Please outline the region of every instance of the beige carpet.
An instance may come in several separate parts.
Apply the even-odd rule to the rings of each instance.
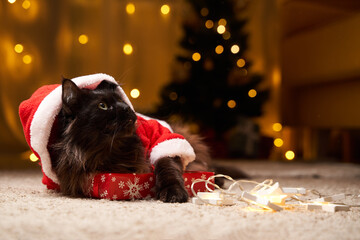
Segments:
[[[115,201],[88,199],[73,199],[61,196],[54,192],[46,190],[41,183],[41,170],[36,171],[0,171],[0,239],[177,239],[328,239],[360,239],[360,208],[353,208],[348,212],[341,212],[331,213],[319,211],[307,211],[303,210],[278,212],[274,213],[249,211],[243,204],[228,207],[206,206],[195,205],[191,203],[179,204],[167,204],[157,201]],[[244,162],[240,162],[236,165],[246,172],[256,180],[260,181],[271,177],[285,187],[304,187],[310,189],[316,189],[326,195],[341,193],[360,195],[360,166],[345,164],[324,164]],[[360,204],[360,198],[347,198],[345,203],[354,204]]]

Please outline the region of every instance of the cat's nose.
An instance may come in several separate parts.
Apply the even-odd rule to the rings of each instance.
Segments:
[[[121,112],[126,113],[130,113],[132,112],[132,108],[131,110],[130,106],[123,102],[118,102],[117,105],[117,110],[118,108]]]

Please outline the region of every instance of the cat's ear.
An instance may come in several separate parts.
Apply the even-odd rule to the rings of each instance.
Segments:
[[[79,103],[79,99],[81,94],[81,90],[80,89],[74,82],[69,79],[63,78],[62,85],[62,95],[63,111],[64,109],[66,115],[72,115],[76,109],[76,107]]]
[[[100,90],[105,89],[115,90],[116,89],[118,85],[115,84],[106,80],[104,80],[95,88]]]

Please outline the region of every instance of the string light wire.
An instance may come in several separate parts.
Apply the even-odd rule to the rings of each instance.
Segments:
[[[359,198],[360,196],[349,194],[337,194],[332,196],[324,197],[315,189],[308,190],[303,188],[281,188],[278,183],[274,183],[273,179],[267,179],[262,182],[240,179],[242,180],[235,180],[229,176],[222,174],[218,174],[205,179],[195,179],[190,187],[194,197],[192,203],[219,206],[234,205],[238,202],[243,202],[251,206],[261,207],[263,209],[275,211],[288,210],[292,210],[296,208],[305,208],[309,210],[318,209],[331,212],[340,211],[348,211],[352,207],[360,207],[360,204],[350,205],[336,202],[348,196],[352,196],[352,198]],[[298,201],[296,203],[279,205],[271,201],[271,196],[261,195],[263,192],[274,190],[273,196],[278,197],[278,193],[274,193],[277,191],[284,195],[286,199]],[[215,184],[215,178],[225,178],[233,183],[226,189],[221,188],[219,185]],[[201,192],[196,193],[194,189],[194,185],[199,183],[205,183],[205,186],[208,192]],[[309,195],[315,195],[317,199],[307,200],[301,199],[300,196],[306,196]],[[245,191],[243,184],[254,184],[255,186],[249,191]]]

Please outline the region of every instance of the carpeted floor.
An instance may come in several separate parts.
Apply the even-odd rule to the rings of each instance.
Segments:
[[[88,199],[73,199],[62,196],[55,192],[46,190],[41,183],[41,169],[37,171],[0,171],[0,239],[132,239],[283,239],[360,239],[360,208],[353,208],[349,211],[332,213],[320,211],[307,211],[303,210],[274,212],[276,213],[251,211],[243,204],[227,207],[196,205],[191,203],[179,204],[166,204],[155,200],[147,201],[115,201]],[[360,165],[342,164],[318,164],[267,162],[228,162],[224,164],[235,164],[257,181],[261,181],[271,177],[285,187],[304,187],[308,189],[315,189],[325,195],[341,193],[353,194],[357,196],[360,194]],[[347,198],[345,202],[351,204],[360,204],[360,198]]]

